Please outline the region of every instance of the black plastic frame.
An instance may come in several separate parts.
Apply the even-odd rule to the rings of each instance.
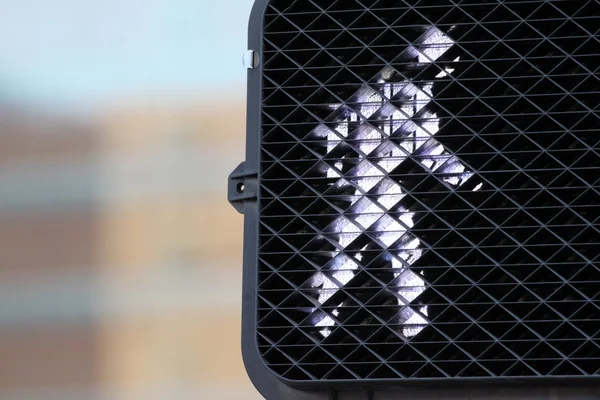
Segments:
[[[228,200],[244,217],[242,308],[242,357],[248,376],[258,391],[268,400],[360,400],[425,399],[486,399],[503,400],[507,399],[556,400],[560,399],[579,400],[600,399],[600,382],[598,377],[582,377],[575,379],[560,377],[526,377],[517,379],[512,377],[456,378],[440,378],[386,379],[374,381],[293,381],[282,378],[268,368],[260,353],[257,342],[257,311],[259,214],[260,204],[259,190],[261,134],[263,21],[265,12],[271,0],[255,0],[249,21],[248,36],[248,48],[256,52],[258,59],[257,65],[248,69],[247,90],[246,160],[229,176]]]

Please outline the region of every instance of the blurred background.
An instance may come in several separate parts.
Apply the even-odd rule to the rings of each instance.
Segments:
[[[240,354],[240,323],[242,218],[226,201],[227,176],[244,158],[245,134],[245,71],[240,63],[247,44],[247,22],[253,0],[18,0],[0,0],[0,400],[231,400],[260,398],[246,377]]]

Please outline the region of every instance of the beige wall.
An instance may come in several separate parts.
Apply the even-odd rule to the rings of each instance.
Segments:
[[[45,327],[33,325],[16,329],[5,327],[0,327],[0,358],[2,365],[0,369],[0,393],[18,389],[48,389],[64,387],[88,387],[94,384],[97,378],[97,370],[98,365],[96,335],[94,328],[90,326],[72,325],[66,324],[62,326]]]
[[[103,211],[102,226],[102,264],[106,266],[102,272],[108,274],[142,274],[149,269],[171,264],[184,264],[194,268],[214,269],[216,273],[223,268],[238,268],[241,262],[242,230],[243,219],[226,201],[225,196],[221,193],[209,193],[183,199],[171,198],[147,200],[139,203],[108,207]]]
[[[244,372],[240,352],[240,326],[242,219],[226,202],[227,175],[243,160],[245,107],[242,102],[221,104],[191,104],[171,110],[144,106],[123,108],[94,124],[95,135],[62,137],[56,140],[20,140],[0,136],[0,165],[51,169],[55,163],[73,163],[57,173],[63,174],[91,168],[75,185],[90,184],[81,203],[62,203],[60,197],[49,206],[36,203],[21,211],[0,209],[0,286],[13,282],[29,287],[28,292],[15,291],[6,295],[14,310],[0,308],[0,323],[3,317],[9,325],[0,329],[0,396],[7,391],[38,388],[42,394],[53,388],[85,387],[104,400],[171,399],[176,392],[179,399],[259,399]],[[34,298],[28,293],[37,293],[36,286],[47,290],[46,277],[50,276],[54,286]],[[58,310],[55,296],[66,294]],[[45,318],[36,325],[37,317],[33,309]],[[67,320],[53,317],[62,313],[68,316]]]
[[[183,280],[195,288],[196,295],[181,293],[186,311],[173,309],[136,316],[126,315],[103,321],[100,345],[102,357],[101,372],[103,385],[113,389],[112,395],[123,400],[136,398],[147,386],[169,387],[208,398],[218,389],[222,399],[260,399],[250,383],[243,368],[240,351],[240,306],[242,230],[243,219],[226,201],[227,176],[243,158],[244,150],[245,112],[243,103],[209,107],[202,106],[170,112],[163,110],[155,112],[144,109],[116,115],[104,125],[103,150],[106,155],[129,154],[153,154],[159,157],[172,157],[171,147],[183,157],[210,157],[210,162],[196,161],[198,170],[190,172],[197,177],[185,189],[195,186],[193,191],[179,190],[130,195],[103,205],[101,223],[102,276],[118,281],[129,282],[136,277],[142,280],[157,276],[176,280],[172,287],[184,287]],[[148,283],[148,292],[164,292],[157,283]],[[191,171],[172,171],[173,179]]]
[[[226,202],[227,176],[244,158],[245,105],[241,102],[218,105],[190,105],[172,110],[162,108],[142,107],[118,112],[102,123],[102,148],[107,160],[136,153],[142,158],[176,158],[172,163],[164,163],[164,168],[174,168],[170,171],[157,171],[157,180],[177,180],[184,174],[191,174],[191,179],[180,183],[175,190],[149,193],[130,189],[137,184],[141,186],[140,179],[135,179],[133,172],[130,183],[107,180],[116,187],[126,185],[131,195],[115,198],[103,205],[102,230],[102,244],[103,264],[125,270],[172,262],[183,262],[205,268],[238,265],[240,261],[242,220]],[[177,169],[177,157],[185,158],[186,162]]]
[[[10,212],[0,213],[0,280],[5,284],[12,280],[34,280],[38,277],[60,274],[82,273],[86,270],[91,272],[97,265],[98,222],[96,214],[91,210],[53,210],[49,211],[39,210],[29,210],[21,212]]]
[[[93,155],[96,150],[98,138],[92,130],[55,121],[48,121],[40,120],[38,116],[14,116],[10,117],[0,114],[0,166],[7,166],[15,163],[32,162],[45,162],[76,158],[83,158]]]
[[[141,391],[146,385],[169,385],[184,387],[201,393],[204,386],[221,385],[224,389],[248,386],[241,360],[240,349],[239,314],[237,308],[225,310],[211,310],[207,301],[206,309],[192,312],[175,312],[153,317],[132,318],[107,321],[102,328],[101,342],[103,366],[102,373],[103,380],[108,386],[120,388],[124,393]]]
[[[212,149],[228,148],[229,151],[238,152],[243,151],[245,135],[245,101],[231,101],[219,103],[192,103],[171,107],[138,106],[134,105],[116,110],[107,118],[99,122],[100,128],[104,133],[101,137],[101,144],[108,149],[134,149],[164,142],[170,134],[175,135],[179,134],[189,138],[192,145],[208,147]],[[230,148],[230,144],[235,144],[234,148]]]

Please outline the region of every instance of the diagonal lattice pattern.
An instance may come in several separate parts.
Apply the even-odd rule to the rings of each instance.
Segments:
[[[271,0],[264,18],[262,131],[261,146],[258,316],[257,339],[264,361],[279,376],[295,381],[493,377],[600,376],[600,53],[600,2],[593,0],[484,0]]]

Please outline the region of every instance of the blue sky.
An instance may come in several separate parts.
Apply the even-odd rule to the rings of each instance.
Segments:
[[[122,98],[164,93],[190,95],[213,92],[218,89],[243,87],[246,75],[241,65],[241,58],[246,46],[247,22],[253,0],[51,0],[0,0],[0,99],[39,103],[68,107],[100,104]]]

